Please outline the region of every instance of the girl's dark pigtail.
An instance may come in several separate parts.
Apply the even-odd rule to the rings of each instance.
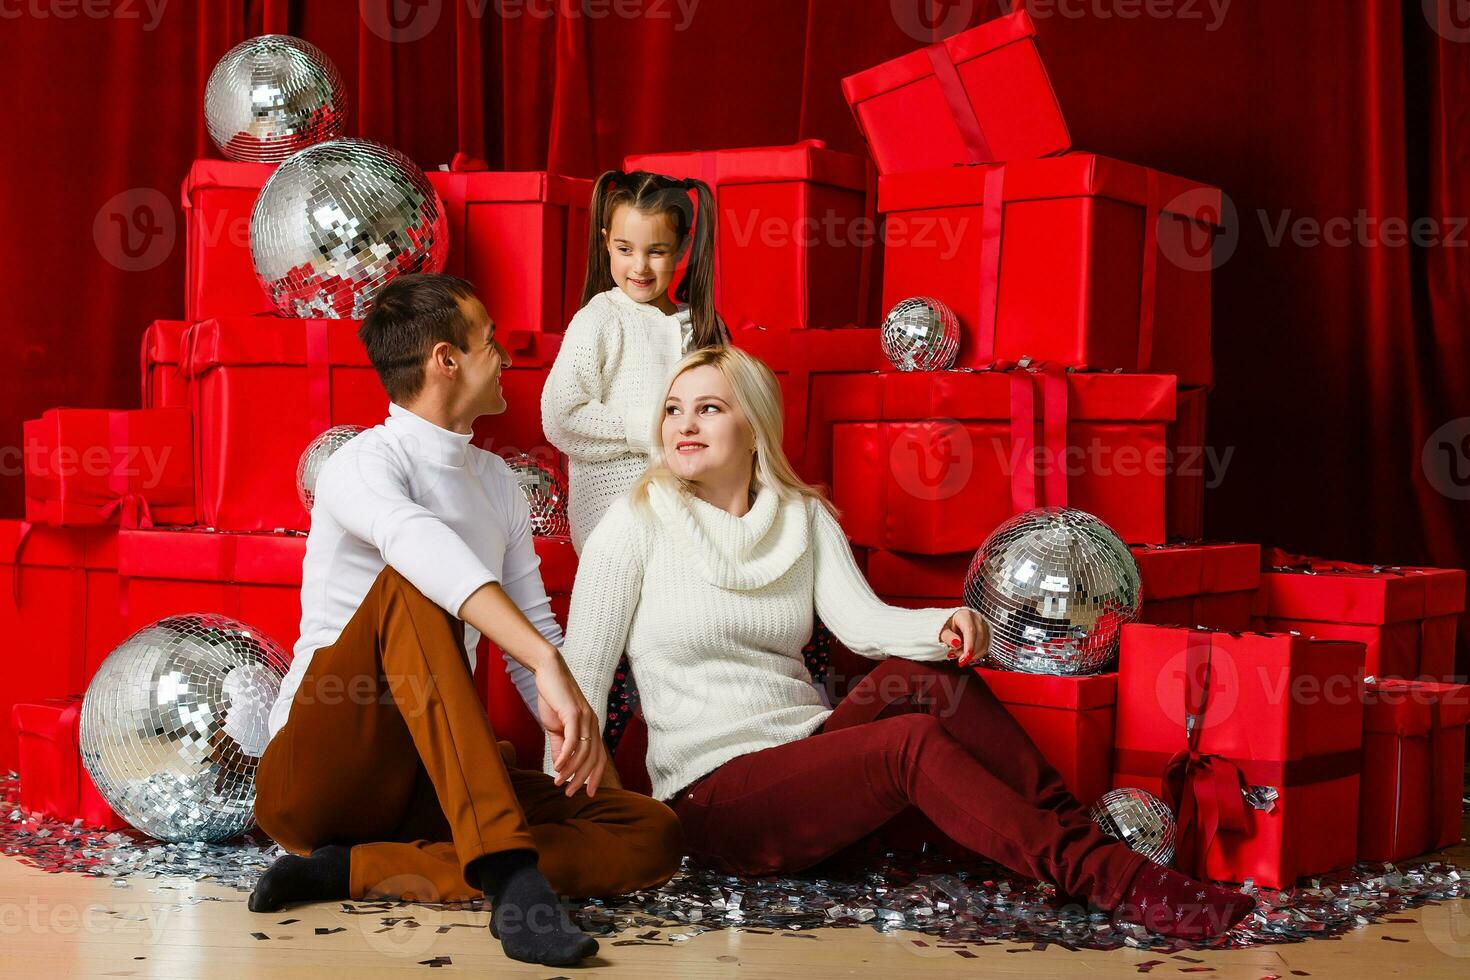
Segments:
[[[686,182],[696,191],[697,209],[693,239],[685,275],[675,290],[675,299],[689,305],[694,332],[694,345],[699,348],[729,344],[728,330],[717,315],[714,298],[714,252],[717,234],[716,213],[712,191],[704,181],[691,179]]]
[[[589,234],[588,243],[587,266],[581,303],[584,308],[594,296],[615,286],[610,269],[610,258],[602,236],[602,229],[607,218],[606,209],[609,190],[626,176],[619,169],[605,172],[595,181],[588,213]]]

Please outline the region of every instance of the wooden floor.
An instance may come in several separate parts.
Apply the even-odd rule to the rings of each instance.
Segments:
[[[576,971],[530,966],[505,960],[487,931],[488,914],[410,909],[421,927],[383,929],[381,918],[394,912],[350,915],[335,904],[299,907],[269,916],[249,913],[242,892],[175,879],[139,880],[119,889],[106,880],[71,874],[48,874],[0,855],[0,977],[81,977],[248,978],[317,976],[362,977],[423,975],[435,957],[449,957],[439,972],[545,978],[567,975],[690,978],[725,976],[791,978],[926,976],[1042,976],[1137,977],[1150,960],[1149,976],[1266,977],[1470,977],[1470,900],[1427,906],[1394,916],[1399,921],[1360,928],[1339,939],[1192,955],[1184,961],[1164,953],[1129,950],[1069,952],[1058,947],[1011,953],[1009,944],[979,947],[966,959],[954,950],[915,945],[916,933],[880,934],[865,928],[817,931],[794,935],[760,935],[730,931],[708,932],[679,945],[616,945],[604,938],[600,956]],[[1446,856],[1470,869],[1470,848],[1463,844]]]

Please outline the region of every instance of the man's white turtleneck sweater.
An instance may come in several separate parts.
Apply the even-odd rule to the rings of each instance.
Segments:
[[[732,758],[811,735],[830,713],[814,688],[800,652],[812,633],[814,611],[844,646],[866,657],[942,661],[949,654],[938,635],[955,608],[904,609],[878,600],[858,568],[840,525],[819,501],[802,495],[783,500],[774,488],[761,487],[749,512],[738,518],[675,485],[652,484],[646,508],[623,496],[612,505],[584,545],[574,588],[563,655],[602,725],[615,666],[625,649],[638,680],[649,741],[647,761],[654,797],[663,800]],[[543,766],[551,772],[549,746]]]
[[[331,457],[319,473],[303,568],[301,629],[293,660],[269,717],[272,738],[286,722],[293,699],[313,652],[336,641],[385,565],[391,565],[432,601],[456,616],[464,602],[481,586],[496,581],[547,641],[559,648],[564,640],[542,583],[530,526],[528,504],[507,464],[498,456],[469,444],[472,436],[442,428],[392,402],[387,420],[350,440]],[[465,623],[464,644],[473,670],[480,632]]]

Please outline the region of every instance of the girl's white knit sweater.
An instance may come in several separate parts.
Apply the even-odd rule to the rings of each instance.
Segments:
[[[688,306],[680,306],[674,315],[664,315],[657,307],[635,301],[617,286],[593,297],[571,320],[541,396],[542,427],[549,442],[569,457],[569,521],[573,547],[579,554],[592,529],[615,500],[622,495],[645,469],[655,429],[657,409],[670,372],[691,342],[692,330]]]
[[[738,518],[681,488],[654,482],[646,508],[623,496],[612,505],[587,541],[579,563],[562,654],[598,716],[599,730],[605,722],[606,698],[619,657],[625,650],[638,680],[649,741],[647,761],[654,797],[663,800],[730,759],[811,735],[831,712],[822,705],[800,651],[812,633],[814,612],[842,644],[865,657],[942,661],[948,654],[938,635],[955,609],[890,607],[876,597],[858,568],[840,525],[818,501],[803,495],[784,500],[772,487],[761,487],[748,514]],[[549,742],[543,768],[552,771]]]

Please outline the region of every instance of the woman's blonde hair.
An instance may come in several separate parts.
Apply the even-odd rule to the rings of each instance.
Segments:
[[[668,486],[688,487],[670,468],[663,453],[662,422],[669,393],[676,380],[686,372],[704,366],[713,366],[723,374],[733,393],[736,402],[753,430],[756,445],[751,488],[772,487],[782,500],[802,496],[815,498],[836,518],[837,512],[820,488],[808,484],[797,475],[782,448],[783,418],[781,391],[775,375],[763,361],[735,346],[711,346],[690,352],[673,368],[651,424],[652,428],[650,464],[628,492],[633,506],[646,506],[649,486],[656,481]]]

